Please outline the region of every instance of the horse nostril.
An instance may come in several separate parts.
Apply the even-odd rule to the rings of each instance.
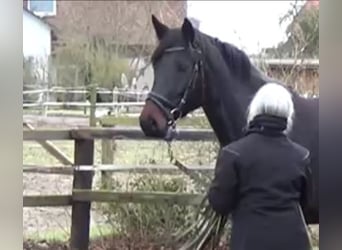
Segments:
[[[148,135],[155,134],[157,131],[158,133],[158,124],[156,120],[152,117],[146,117],[145,119],[141,118],[140,121],[140,125],[144,132],[148,134]]]
[[[153,131],[157,131],[158,130],[158,126],[156,120],[155,120],[151,118],[149,120],[151,128]]]

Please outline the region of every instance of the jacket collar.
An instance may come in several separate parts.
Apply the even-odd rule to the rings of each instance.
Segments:
[[[287,120],[286,118],[270,115],[258,115],[250,122],[245,130],[245,135],[247,135],[251,133],[257,133],[266,135],[271,136],[285,136],[284,131],[286,130],[287,126]]]

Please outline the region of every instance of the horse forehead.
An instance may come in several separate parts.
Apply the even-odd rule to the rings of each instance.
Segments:
[[[185,41],[181,32],[182,31],[176,30],[170,30],[165,36],[159,43],[154,53],[153,53],[155,58],[165,53],[165,50],[175,47],[182,47],[186,46],[186,41]]]
[[[171,57],[167,57],[174,59],[176,57],[182,55],[177,53],[182,52],[180,49],[178,52],[178,48],[184,48],[184,46],[169,46],[164,48],[161,48],[157,49],[153,54],[151,59],[153,63],[154,62],[155,62],[163,56],[167,54],[167,55],[171,55]],[[175,49],[174,51],[172,50],[173,48]]]
[[[182,33],[179,29],[173,29],[168,32],[162,40],[161,43],[163,43],[168,46],[176,45],[180,45],[185,43],[185,40]]]

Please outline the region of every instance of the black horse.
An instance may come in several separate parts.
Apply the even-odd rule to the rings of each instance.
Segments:
[[[173,130],[176,120],[183,117],[197,108],[202,107],[222,147],[243,136],[243,129],[246,124],[246,111],[249,103],[258,89],[267,82],[273,82],[282,83],[267,76],[253,65],[246,54],[231,44],[222,42],[195,29],[189,20],[185,19],[181,28],[170,28],[158,21],[156,17],[152,16],[152,21],[159,43],[151,58],[154,70],[154,82],[140,116],[140,125],[145,135],[158,138],[171,139]],[[312,157],[313,189],[313,199],[308,210],[304,211],[305,217],[309,224],[319,224],[318,201],[318,103],[319,99],[305,99],[291,89],[296,114],[290,138],[308,148],[311,152]]]

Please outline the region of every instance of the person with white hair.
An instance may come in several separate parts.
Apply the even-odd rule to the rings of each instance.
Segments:
[[[213,210],[222,215],[227,216],[232,215],[232,229],[230,241],[230,250],[303,250],[310,249],[310,240],[307,230],[307,226],[302,212],[310,199],[311,191],[309,159],[309,151],[304,147],[290,140],[288,134],[292,129],[295,112],[291,94],[284,86],[274,83],[268,83],[260,88],[252,100],[247,111],[247,125],[244,137],[220,149],[216,163],[214,177],[208,192],[208,201]]]
[[[265,115],[278,117],[286,119],[286,129],[282,132],[289,133],[292,128],[294,115],[294,106],[292,101],[292,97],[290,92],[282,86],[276,83],[268,83],[261,88],[256,94],[253,99],[249,107],[248,112],[247,121],[249,125],[258,115]]]

